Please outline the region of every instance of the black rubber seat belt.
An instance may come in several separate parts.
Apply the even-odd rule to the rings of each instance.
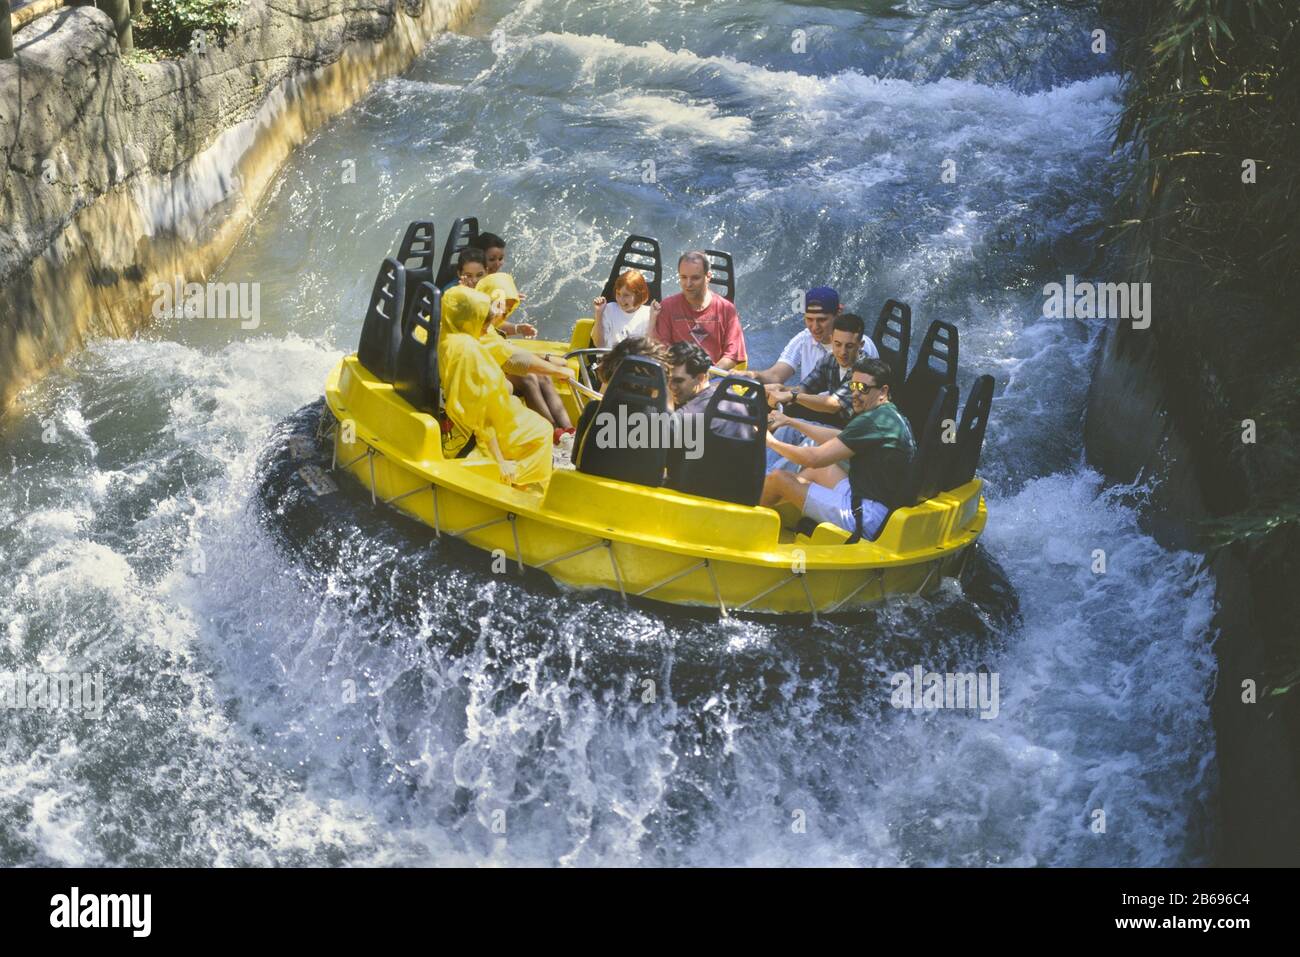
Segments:
[[[853,545],[860,541],[863,537],[862,499],[855,497],[852,509],[852,514],[854,518],[854,529],[850,537],[845,543],[847,545]]]

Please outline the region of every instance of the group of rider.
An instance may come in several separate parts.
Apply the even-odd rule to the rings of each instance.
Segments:
[[[890,399],[891,368],[881,360],[860,316],[844,312],[835,289],[818,286],[804,295],[804,328],[792,337],[773,366],[744,375],[765,385],[769,407],[768,463],[760,504],[771,508],[787,502],[805,516],[874,539],[892,510],[912,503],[902,500],[915,445],[910,425]],[[458,281],[444,289],[438,355],[448,432],[444,451],[450,456],[462,455],[471,443],[497,463],[503,481],[519,486],[546,482],[551,475],[553,445],[575,430],[553,381],[574,376],[564,357],[539,354],[510,344],[508,336],[536,336],[535,327],[509,319],[524,298],[504,269],[506,242],[494,233],[481,233],[458,258]],[[652,303],[646,278],[636,269],[624,271],[615,282],[613,301],[594,299],[593,345],[606,349],[595,369],[603,391],[628,355],[641,355],[659,362],[665,370],[672,408],[679,415],[703,414],[718,380],[709,376],[748,362],[742,326],[734,303],[710,289],[710,263],[703,251],[682,254],[677,265],[681,292]]]

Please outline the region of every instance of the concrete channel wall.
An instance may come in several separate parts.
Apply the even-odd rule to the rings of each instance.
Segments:
[[[433,35],[461,24],[478,3],[472,0],[245,0],[238,29],[224,41],[178,60],[137,64],[122,61],[112,20],[95,7],[63,7],[34,20],[14,35],[15,58],[0,61],[0,412],[26,385],[92,336],[131,334],[149,319],[155,285],[181,276],[200,283],[223,262],[251,212],[286,157],[316,129],[362,97],[375,81],[406,69]]]

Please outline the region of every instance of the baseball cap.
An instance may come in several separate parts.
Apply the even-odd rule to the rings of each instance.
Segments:
[[[834,288],[826,286],[821,286],[809,290],[805,297],[805,311],[812,311],[818,309],[830,313],[835,313],[839,307],[840,302],[838,294]]]

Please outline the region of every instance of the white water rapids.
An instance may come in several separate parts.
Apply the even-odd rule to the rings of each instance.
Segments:
[[[491,0],[464,32],[437,38],[405,76],[386,82],[294,155],[219,278],[261,284],[258,329],[230,321],[162,321],[133,341],[98,341],[27,392],[0,427],[0,671],[103,671],[106,714],[96,722],[65,711],[0,713],[0,864],[409,864],[1172,865],[1204,860],[1216,774],[1210,717],[1212,588],[1193,555],[1164,551],[1136,525],[1140,489],[1108,490],[1082,463],[1082,415],[1098,322],[1041,318],[1042,285],[1100,269],[1095,240],[1116,177],[1107,128],[1118,110],[1115,64],[1088,51],[1091,10],[1009,2],[984,4]],[[319,396],[327,369],[355,344],[374,271],[410,220],[472,214],[509,240],[509,265],[544,336],[562,338],[597,293],[617,245],[630,230],[658,236],[668,254],[704,244],[734,252],[750,353],[767,364],[796,329],[790,291],[829,281],[870,322],[888,296],[911,302],[919,338],[930,318],[952,319],[961,329],[961,389],[985,371],[999,383],[982,465],[990,516],[984,543],[1021,602],[1018,620],[992,621],[952,584],[934,601],[897,601],[858,622],[815,628],[764,621],[713,622],[547,590],[487,572],[462,550],[356,532],[346,574],[315,575],[294,564],[256,521],[257,454],[277,421]],[[918,664],[940,671],[987,668],[1001,675],[999,717],[891,709],[889,676]],[[957,183],[941,182],[943,160],[956,161]],[[420,576],[418,587],[396,588],[393,575]],[[1104,576],[1091,570],[1097,548],[1108,555]]]

